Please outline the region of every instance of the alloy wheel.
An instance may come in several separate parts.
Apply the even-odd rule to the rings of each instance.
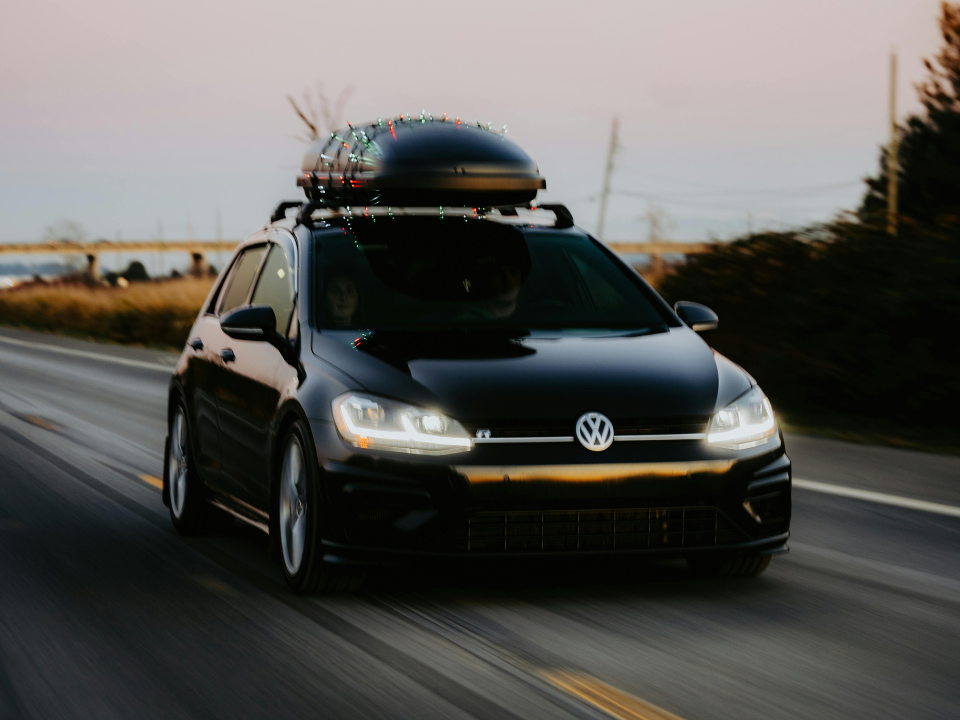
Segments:
[[[187,451],[187,426],[184,412],[181,407],[176,413],[171,428],[167,479],[172,513],[177,519],[181,518],[184,510],[187,491],[188,458]]]
[[[279,524],[283,559],[287,572],[292,576],[298,572],[303,557],[306,539],[307,512],[306,495],[306,469],[301,444],[294,434],[289,440],[284,452],[280,478]]]

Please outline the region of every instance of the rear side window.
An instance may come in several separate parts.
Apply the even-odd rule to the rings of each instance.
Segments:
[[[294,307],[294,297],[293,274],[290,261],[282,247],[278,245],[273,245],[265,263],[251,301],[255,305],[265,304],[273,308],[277,321],[276,330],[283,335],[287,334]]]
[[[250,288],[265,251],[266,246],[259,246],[245,251],[238,261],[225,289],[220,307],[220,315],[228,312],[244,304],[249,294]]]

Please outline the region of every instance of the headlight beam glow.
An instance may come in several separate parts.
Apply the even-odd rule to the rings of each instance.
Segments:
[[[351,393],[347,393],[335,399],[332,404],[335,423],[344,440],[364,449],[379,449],[422,454],[439,454],[472,450],[472,440],[458,422],[438,414],[394,401]],[[396,429],[366,426],[355,418],[351,410],[357,408],[369,409],[371,405],[376,405],[384,424],[391,425]],[[417,419],[427,429],[437,428],[438,433],[424,432],[417,427]]]
[[[715,414],[711,420],[706,439],[708,444],[719,447],[742,450],[764,444],[776,435],[776,419],[770,403],[759,387],[755,387]]]

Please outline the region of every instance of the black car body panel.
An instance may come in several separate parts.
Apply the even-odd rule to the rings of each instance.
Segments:
[[[663,325],[648,332],[569,337],[558,334],[420,332],[377,335],[319,328],[317,268],[325,237],[346,232],[336,223],[315,229],[283,219],[242,245],[223,271],[191,333],[191,337],[171,381],[171,400],[186,403],[201,476],[213,501],[243,519],[270,531],[279,435],[294,416],[308,422],[322,481],[324,554],[330,562],[364,564],[504,558],[686,555],[717,552],[770,553],[783,551],[789,534],[791,470],[780,433],[758,447],[736,450],[709,446],[703,438],[713,415],[756,385],[744,370],[715,352],[677,317],[631,268],[604,249],[665,317]],[[218,299],[245,249],[277,238],[296,245],[296,308],[287,337],[288,352],[261,341],[229,338],[218,325]],[[416,455],[357,447],[343,440],[333,420],[331,403],[343,393],[360,391],[439,411],[460,421],[477,443],[469,451],[446,455]],[[602,452],[591,451],[575,440],[574,425],[582,413],[601,412],[613,423],[616,439]],[[598,242],[576,229],[562,231],[590,243]],[[692,436],[688,439],[650,439],[670,435]],[[224,361],[225,349],[236,357]]]
[[[781,440],[755,456],[735,459],[704,450],[701,442],[679,443],[615,443],[601,461],[575,443],[529,446],[477,446],[468,459],[454,465],[440,458],[409,460],[339,451],[342,444],[333,423],[313,423],[314,439],[323,463],[329,496],[329,540],[339,545],[330,551],[340,559],[395,560],[401,550],[440,557],[513,552],[574,551],[683,554],[738,549],[777,550],[783,548],[790,521],[790,465]],[[503,546],[490,548],[492,528],[484,528],[483,545],[464,543],[478,517],[488,524],[497,515],[496,536]],[[550,528],[534,526],[554,522],[554,541],[560,535],[574,547],[529,544],[532,535],[550,541]],[[708,509],[710,528],[703,528],[703,509]],[[752,500],[754,516],[743,504]],[[554,513],[553,519],[532,516]]]
[[[456,418],[528,418],[533,407],[539,416],[566,421],[596,408],[611,417],[708,415],[749,388],[749,380],[731,370],[724,358],[724,372],[728,373],[724,396],[718,398],[720,372],[715,354],[688,328],[673,328],[665,332],[636,337],[522,339],[506,341],[487,340],[483,358],[466,344],[461,350],[447,335],[438,339],[447,357],[439,357],[429,336],[394,351],[388,357],[371,355],[362,342],[356,350],[341,340],[314,335],[314,353],[348,367],[353,378],[371,392],[420,404],[435,404]]]

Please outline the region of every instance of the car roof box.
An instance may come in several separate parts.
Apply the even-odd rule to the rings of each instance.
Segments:
[[[297,184],[303,188],[308,199],[330,206],[359,205],[425,206],[477,206],[488,207],[529,203],[546,184],[535,162],[518,146],[499,133],[479,124],[469,125],[459,121],[421,116],[412,118],[402,116],[361,126],[350,125],[312,144],[305,155]]]

